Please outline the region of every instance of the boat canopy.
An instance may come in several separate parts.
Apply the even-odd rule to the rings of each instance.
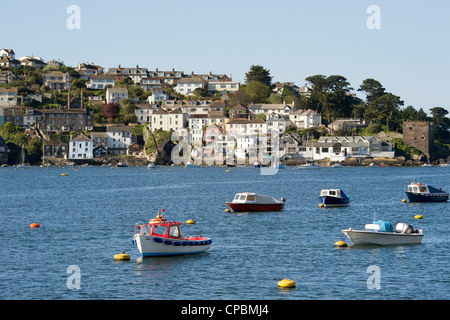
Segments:
[[[386,221],[381,220],[375,221],[372,223],[380,226],[380,231],[391,232],[393,232],[393,227],[391,223]]]
[[[274,197],[270,196],[260,195],[262,194],[251,193],[245,192],[247,193],[240,193],[236,194],[233,200],[234,203],[250,203],[265,204],[269,204],[277,203],[281,202],[277,200]]]
[[[349,199],[351,198],[347,196],[342,189],[325,189],[321,190],[321,196],[326,196],[341,197],[345,199]]]

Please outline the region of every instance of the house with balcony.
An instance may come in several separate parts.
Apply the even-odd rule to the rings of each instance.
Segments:
[[[115,83],[115,77],[114,75],[106,74],[103,74],[99,75],[92,75],[91,74],[90,79],[86,84],[87,89],[99,90],[107,88],[107,86],[112,87],[114,87]]]
[[[65,73],[58,71],[53,71],[42,75],[43,77],[43,84],[49,88],[51,90],[67,90],[71,88],[72,79],[69,73]]]
[[[118,80],[123,81],[125,78],[130,77],[133,81],[136,84],[140,84],[142,79],[148,77],[148,68],[142,68],[137,65],[136,68],[124,68],[119,65],[118,68],[109,68],[107,74],[112,75],[114,75],[116,80]]]

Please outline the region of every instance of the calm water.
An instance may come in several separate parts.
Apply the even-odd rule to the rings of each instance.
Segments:
[[[92,167],[69,170],[65,168],[35,168],[23,169],[0,168],[0,238],[2,249],[0,264],[0,299],[192,299],[196,300],[253,299],[449,299],[449,219],[450,203],[420,204],[402,203],[403,188],[414,179],[450,191],[450,168],[322,168],[318,170],[282,169],[277,175],[263,176],[255,168],[237,168],[229,172],[217,167],[187,169],[163,167],[151,170],[136,167],[120,168]],[[167,218],[183,222],[182,231],[185,235],[202,235],[214,238],[212,247],[207,253],[191,256],[142,259],[136,247],[130,249],[131,261],[114,262],[114,255],[130,248],[135,223],[148,221],[163,207]],[[372,221],[375,213],[377,218],[395,222],[407,222],[425,231],[422,245],[381,247],[351,247],[336,250],[334,243],[339,240],[349,242],[340,231],[348,227],[359,228]],[[251,191],[288,198],[283,212],[250,213],[225,213],[225,201],[232,199],[236,192]],[[318,196],[322,187],[341,187],[352,199],[351,205],[343,208],[318,208]],[[379,266],[381,274],[381,290],[368,290],[367,281],[371,274],[366,271],[372,265]],[[71,264],[80,267],[81,289],[69,289],[66,282],[73,273],[67,269]],[[279,289],[276,283],[286,277],[295,281],[298,287],[290,290]],[[40,229],[30,229],[29,225],[34,222],[42,224]],[[189,218],[198,221],[193,225],[183,224]],[[425,216],[421,221],[413,218],[418,214]]]

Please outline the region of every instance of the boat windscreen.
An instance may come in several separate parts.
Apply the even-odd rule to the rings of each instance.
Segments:
[[[153,232],[154,234],[165,235],[166,235],[167,231],[167,226],[159,225],[154,225]]]

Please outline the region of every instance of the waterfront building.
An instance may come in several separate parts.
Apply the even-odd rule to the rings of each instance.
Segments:
[[[89,160],[93,159],[93,143],[92,139],[88,138],[84,134],[80,134],[75,137],[70,139],[69,144],[69,159],[74,160]]]

